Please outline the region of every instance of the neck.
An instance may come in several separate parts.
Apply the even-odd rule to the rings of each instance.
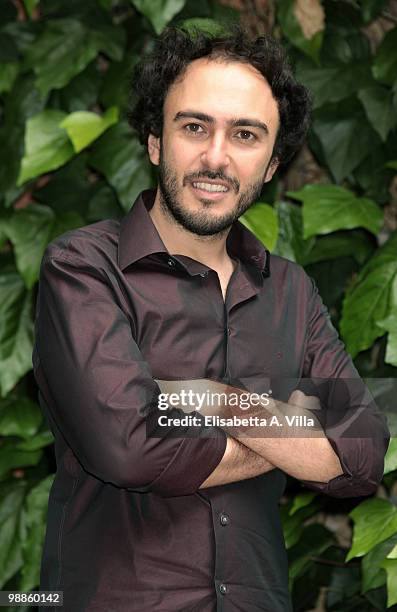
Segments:
[[[162,240],[170,254],[178,254],[190,257],[214,269],[219,268],[230,262],[230,258],[227,252],[226,245],[227,236],[231,228],[226,228],[225,230],[214,235],[200,235],[193,233],[182,226],[175,220],[170,211],[166,210],[161,202],[159,189],[158,188],[153,206],[149,211],[152,220]]]

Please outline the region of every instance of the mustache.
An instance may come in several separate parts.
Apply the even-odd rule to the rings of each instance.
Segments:
[[[223,172],[219,171],[215,172],[215,171],[206,170],[204,171],[200,171],[186,175],[185,176],[183,182],[184,187],[188,181],[189,182],[196,181],[200,179],[206,178],[214,180],[221,180],[225,182],[237,193],[238,193],[240,187],[240,183],[236,178],[227,176]]]

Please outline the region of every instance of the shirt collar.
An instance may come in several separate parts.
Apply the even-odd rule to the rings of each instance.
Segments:
[[[208,270],[207,266],[189,257],[180,255],[171,255],[165,246],[149,214],[149,210],[153,205],[156,193],[155,188],[141,192],[130,210],[121,221],[118,250],[118,262],[121,269],[125,269],[126,267],[147,256],[156,253],[163,253],[178,261],[192,276]],[[265,276],[270,276],[270,253],[256,237],[241,222],[235,221],[229,233],[226,242],[228,253],[245,262],[255,266]]]

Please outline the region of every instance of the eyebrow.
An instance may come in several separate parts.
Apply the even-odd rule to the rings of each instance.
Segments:
[[[227,124],[232,127],[247,127],[245,126],[254,127],[260,129],[268,135],[269,131],[267,125],[263,122],[258,120],[245,117],[240,118],[227,120]],[[215,119],[211,116],[197,111],[191,110],[185,111],[180,111],[175,115],[174,120],[175,121],[186,118],[195,119],[211,124],[215,124]]]

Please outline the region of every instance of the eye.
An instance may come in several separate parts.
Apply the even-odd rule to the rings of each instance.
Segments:
[[[250,141],[254,142],[257,138],[256,135],[251,132],[247,130],[240,130],[236,135],[238,139],[245,141]]]
[[[188,133],[192,135],[200,134],[204,133],[202,126],[196,123],[189,123],[184,126],[184,130]]]

